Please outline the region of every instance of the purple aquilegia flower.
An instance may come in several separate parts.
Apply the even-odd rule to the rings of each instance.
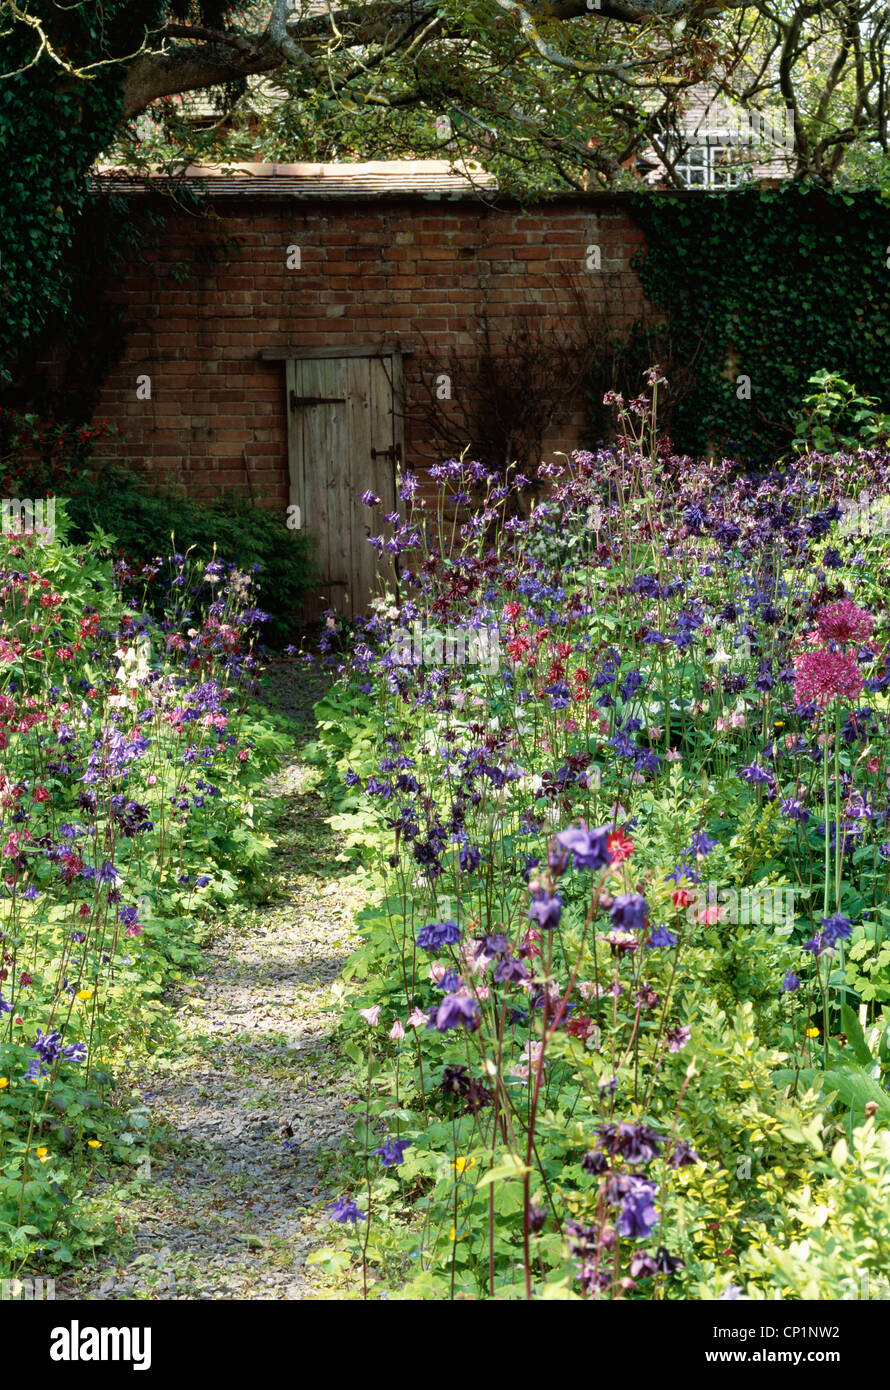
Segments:
[[[650,1276],[658,1272],[658,1266],[654,1258],[645,1251],[636,1251],[631,1260],[629,1271],[632,1280]]]
[[[690,846],[682,851],[683,855],[697,855],[706,856],[718,845],[718,841],[710,839],[704,831],[700,830],[693,835]]]
[[[793,971],[790,970],[785,973],[782,984],[782,992],[794,992],[801,986],[801,978]]]
[[[632,931],[641,930],[646,926],[648,909],[645,898],[638,894],[619,894],[614,898],[610,911],[610,915],[614,929],[628,932]]]
[[[366,506],[371,507],[379,505],[381,501],[381,499],[369,489],[364,492],[360,495],[361,502]]]
[[[441,1033],[462,1025],[472,1032],[479,1026],[479,1009],[475,998],[460,990],[446,996],[431,1015],[427,1028],[434,1028]]]
[[[520,983],[529,979],[529,972],[523,961],[516,956],[509,956],[499,961],[494,974],[495,981],[499,983]]]
[[[813,938],[803,944],[802,949],[818,957],[835,947],[838,941],[848,939],[852,933],[851,922],[840,914],[835,914],[829,917],[819,918],[823,926],[823,930],[814,934]]]
[[[657,1272],[667,1275],[671,1275],[680,1269],[685,1267],[685,1262],[680,1256],[671,1256],[664,1246],[659,1246],[656,1252],[655,1263]]]
[[[608,840],[611,830],[608,826],[590,830],[572,827],[556,834],[556,840],[563,849],[571,853],[575,869],[595,869],[608,867],[612,862],[608,847]]]
[[[614,1156],[621,1156],[630,1164],[646,1164],[658,1155],[664,1142],[663,1136],[642,1123],[623,1122],[618,1124],[606,1123],[598,1127],[597,1132],[604,1150]]]
[[[474,955],[477,960],[484,956],[491,958],[507,955],[509,948],[506,937],[501,933],[494,934],[487,934],[483,939],[478,939]]]
[[[675,1169],[685,1166],[690,1166],[702,1162],[700,1157],[683,1139],[674,1139],[668,1160],[671,1167]]]
[[[416,939],[417,946],[430,952],[440,950],[444,945],[455,944],[460,940],[460,929],[454,921],[448,921],[429,924],[420,929]]]
[[[36,1039],[31,1045],[33,1049],[38,1052],[42,1063],[46,1066],[51,1066],[61,1054],[61,1035],[57,1030],[45,1035],[38,1027]]]
[[[354,1200],[346,1197],[341,1197],[331,1204],[327,1204],[325,1209],[331,1213],[331,1219],[340,1223],[350,1223],[354,1225],[357,1221],[366,1219],[365,1214],[360,1211]]]
[[[634,1239],[644,1239],[650,1236],[658,1220],[658,1213],[654,1203],[657,1191],[656,1183],[637,1176],[628,1176],[610,1180],[609,1187],[620,1184],[620,1194],[616,1192],[616,1206],[620,1201],[621,1209],[616,1225],[618,1235]]]
[[[534,890],[529,909],[529,918],[536,922],[541,929],[553,929],[559,924],[563,903],[560,895],[548,896],[543,889]]]
[[[852,933],[852,927],[849,920],[840,914],[835,914],[829,917],[820,918],[823,928],[821,935],[824,943],[827,947],[832,947],[840,940],[849,939]]]
[[[677,1025],[666,1031],[665,1036],[668,1043],[668,1050],[675,1053],[680,1051],[688,1042],[691,1035],[691,1031],[690,1027],[683,1025]]]
[[[412,1141],[401,1139],[388,1139],[384,1145],[371,1151],[375,1155],[380,1155],[382,1167],[400,1166],[403,1162],[405,1150],[412,1145]]]
[[[643,945],[649,948],[668,947],[676,946],[678,938],[667,930],[663,925],[657,925],[650,933],[648,938]]]

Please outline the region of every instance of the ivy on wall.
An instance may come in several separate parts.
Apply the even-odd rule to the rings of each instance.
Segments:
[[[761,463],[791,449],[794,417],[808,391],[808,378],[818,370],[835,371],[886,407],[890,406],[890,200],[874,191],[844,192],[793,185],[780,188],[735,190],[727,193],[672,196],[648,193],[632,196],[632,212],[646,235],[646,247],[634,262],[648,299],[668,317],[671,361],[662,362],[669,375],[676,364],[684,386],[672,409],[669,425],[676,447],[691,453],[723,452]]]
[[[98,154],[111,143],[121,115],[121,70],[114,64],[92,70],[88,79],[77,79],[45,56],[34,62],[37,43],[34,32],[23,24],[11,23],[3,37],[0,90],[0,163],[3,169],[0,212],[0,379],[9,380],[21,350],[53,314],[67,311],[72,288],[71,249],[88,194],[87,173]],[[104,61],[118,49],[117,27],[128,5],[114,0],[109,5],[77,4],[68,7],[66,45],[84,63]],[[160,15],[160,4],[142,2],[134,6],[147,21]],[[32,8],[38,21],[49,22],[51,7],[39,3]]]
[[[166,18],[215,22],[232,7],[228,0],[78,0],[60,6],[55,0],[30,0],[19,16],[4,15],[0,52],[0,320],[0,389],[21,380],[36,339],[52,321],[61,322],[70,314],[74,325],[90,294],[90,277],[108,268],[107,255],[125,251],[128,233],[122,207],[116,223],[104,218],[101,243],[93,243],[93,258],[84,255],[97,223],[90,220],[90,170],[97,158],[111,147],[121,126],[122,82],[127,66],[147,35]],[[41,33],[51,41],[53,56],[41,48]]]

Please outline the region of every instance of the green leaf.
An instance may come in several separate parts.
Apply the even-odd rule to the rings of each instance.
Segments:
[[[841,1010],[843,1030],[847,1037],[857,1061],[866,1066],[870,1066],[874,1060],[867,1045],[858,1016],[855,1011],[850,1005],[845,1003]]]
[[[519,1159],[513,1155],[509,1156],[487,1172],[478,1181],[475,1187],[480,1188],[485,1187],[499,1181],[517,1177],[522,1177],[532,1171],[530,1167],[523,1165]]]

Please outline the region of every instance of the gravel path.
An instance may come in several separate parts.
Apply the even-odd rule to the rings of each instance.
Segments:
[[[274,827],[277,844],[267,905],[241,913],[206,951],[206,970],[181,999],[175,1018],[183,1040],[175,1060],[142,1077],[141,1090],[152,1116],[151,1181],[140,1184],[124,1216],[130,1250],[116,1265],[85,1270],[63,1289],[57,1280],[57,1298],[142,1299],[299,1299],[311,1293],[304,1265],[309,1250],[324,1243],[331,1227],[320,1205],[338,1194],[325,1186],[324,1162],[345,1131],[346,1068],[329,1041],[336,1017],[333,988],[354,942],[350,927],[362,898],[334,859],[335,850],[321,798],[312,791],[313,773],[294,752],[269,790],[287,799]],[[299,672],[294,663],[280,662],[269,669],[270,703],[297,721],[298,743],[311,732],[311,706],[325,688],[319,677]]]

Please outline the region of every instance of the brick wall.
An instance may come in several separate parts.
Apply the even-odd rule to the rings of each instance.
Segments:
[[[544,328],[579,326],[577,286],[591,315],[604,315],[614,328],[629,327],[643,307],[640,285],[629,264],[644,239],[619,199],[566,200],[527,212],[461,200],[259,199],[244,196],[214,199],[214,221],[183,214],[170,216],[150,252],[136,263],[114,293],[125,300],[132,324],[125,358],[108,379],[95,417],[116,423],[122,436],[105,449],[199,497],[236,487],[276,507],[288,500],[284,363],[262,361],[261,351],[398,343],[406,353],[406,453],[415,467],[443,452],[427,425],[430,393],[423,384],[452,350],[467,360],[479,349],[481,304],[486,304],[493,330],[508,330],[523,315],[537,315]],[[583,428],[583,402],[569,420],[545,440],[545,454],[578,446]],[[151,399],[136,397],[140,375],[151,378]],[[287,269],[289,246],[300,247],[301,269]],[[587,268],[590,246],[599,247],[600,270]]]

